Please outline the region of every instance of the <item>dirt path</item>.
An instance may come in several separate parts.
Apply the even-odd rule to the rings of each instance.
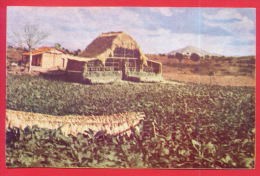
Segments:
[[[129,128],[134,127],[144,118],[144,113],[138,112],[130,112],[105,116],[82,116],[76,115],[56,116],[44,114],[28,112],[10,110],[6,110],[6,128],[11,127],[9,128],[16,127],[22,129],[28,126],[31,127],[36,124],[39,128],[56,129],[61,127],[62,132],[66,135],[72,134],[76,136],[79,133],[83,133],[87,130],[91,129],[95,133],[102,130],[107,132],[108,134],[115,135],[125,133],[129,134],[131,132]]]

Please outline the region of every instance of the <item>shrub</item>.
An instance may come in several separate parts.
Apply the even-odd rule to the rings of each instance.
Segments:
[[[194,53],[192,53],[190,57],[191,60],[196,62],[200,60],[200,56],[198,54]]]
[[[179,61],[180,62],[184,59],[184,55],[180,53],[176,53],[175,56]]]

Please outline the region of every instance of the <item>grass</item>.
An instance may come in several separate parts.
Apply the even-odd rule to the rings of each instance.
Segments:
[[[143,168],[254,168],[255,151],[255,89],[251,87],[210,86],[191,83],[184,85],[165,83],[136,83],[124,81],[101,85],[88,85],[51,80],[47,80],[40,77],[25,75],[9,75],[7,77],[7,109],[27,111],[58,115],[72,114],[89,115],[100,115],[127,112],[145,112],[145,119],[139,131],[132,129],[132,136],[111,136],[104,134],[100,136],[92,134],[86,135],[80,134],[76,137],[65,137],[57,131],[36,128],[30,129],[8,129],[7,134],[7,146],[6,151],[8,167],[63,167],[117,167],[124,168],[128,167]]]

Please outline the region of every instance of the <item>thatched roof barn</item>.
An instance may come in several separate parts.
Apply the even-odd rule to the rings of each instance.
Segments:
[[[80,55],[81,59],[74,58],[72,59],[69,58],[66,70],[73,79],[78,79],[84,82],[92,82],[90,83],[99,82],[97,83],[106,82],[112,82],[116,80],[131,80],[129,79],[141,80],[141,78],[148,77],[150,81],[152,77],[151,75],[156,75],[156,77],[161,77],[162,69],[161,63],[156,62],[149,60],[143,53],[137,43],[132,37],[127,34],[123,32],[110,32],[106,33],[103,33],[90,43],[86,48]],[[144,76],[141,76],[141,72],[142,72]],[[139,73],[136,76],[135,73]]]
[[[103,33],[90,43],[86,48],[80,55],[80,56],[85,57],[97,58],[101,60],[104,64],[107,58],[112,57],[128,57],[137,58],[141,60],[142,62],[140,63],[146,64],[147,58],[143,53],[137,43],[132,37],[127,34],[123,32],[110,32],[106,33]]]

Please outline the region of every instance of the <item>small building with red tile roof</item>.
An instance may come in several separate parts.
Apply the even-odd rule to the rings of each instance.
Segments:
[[[31,69],[34,71],[41,71],[60,70],[65,70],[66,68],[68,57],[70,57],[70,55],[63,51],[59,49],[52,47],[41,47],[29,52],[22,53],[22,60],[27,66],[29,63],[29,58],[31,53],[32,55]]]

